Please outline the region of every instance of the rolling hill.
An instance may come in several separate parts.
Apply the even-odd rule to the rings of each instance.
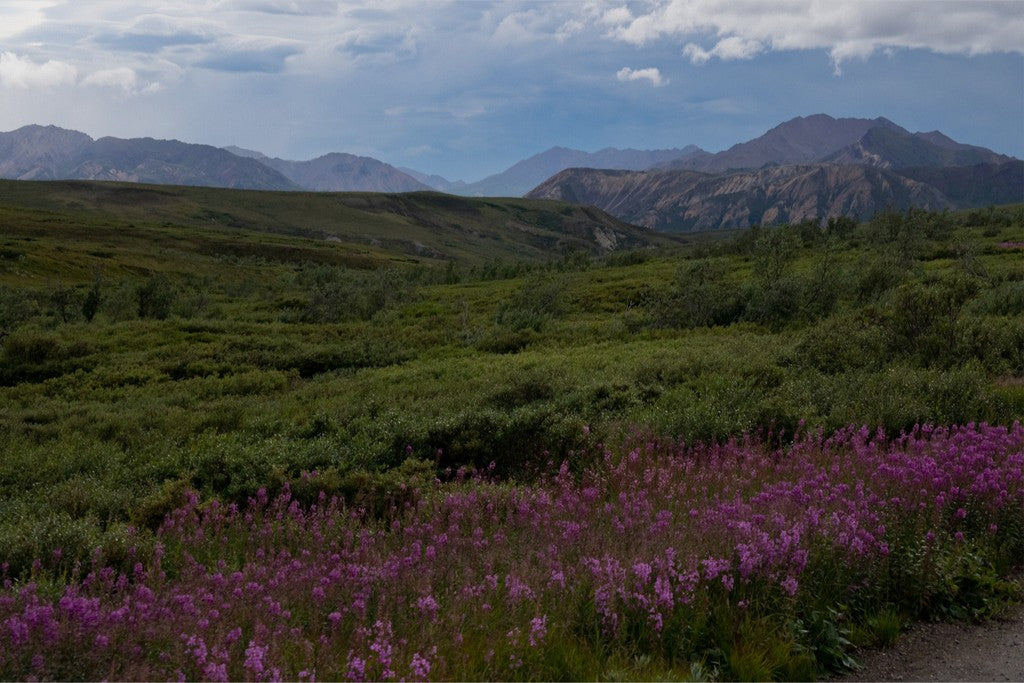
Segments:
[[[242,259],[336,264],[370,269],[391,263],[444,263],[452,261],[468,265],[500,262],[547,261],[573,251],[601,254],[620,249],[677,244],[677,240],[623,222],[597,209],[554,201],[517,199],[471,199],[431,192],[397,194],[246,191],[214,188],[80,181],[21,182],[0,180],[0,221],[16,252],[17,237],[54,239],[56,244],[76,245],[74,252],[96,256],[83,260],[52,254],[69,279],[87,280],[97,258],[109,263],[140,260],[156,264],[184,259]],[[44,266],[18,262],[23,278],[45,270]]]

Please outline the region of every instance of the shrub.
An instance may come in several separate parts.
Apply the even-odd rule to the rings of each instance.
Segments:
[[[734,285],[728,281],[726,263],[724,259],[704,258],[686,261],[677,268],[674,286],[665,292],[648,294],[647,305],[653,325],[658,327],[689,328],[731,324],[739,318],[742,311],[742,303]]]
[[[38,314],[39,310],[39,305],[35,298],[30,293],[23,290],[16,290],[0,285],[0,339],[11,333]]]
[[[168,317],[177,294],[175,287],[167,276],[162,274],[150,276],[136,288],[136,294],[138,306],[138,317],[143,318],[151,318],[162,320]]]
[[[795,348],[795,362],[829,374],[844,372],[856,369],[876,369],[886,362],[889,352],[886,331],[876,316],[867,310],[862,312],[831,317],[804,331]]]
[[[501,304],[494,319],[498,326],[516,332],[527,330],[540,332],[549,321],[562,315],[567,280],[563,277],[545,273],[532,273],[527,276],[522,285],[509,299]]]

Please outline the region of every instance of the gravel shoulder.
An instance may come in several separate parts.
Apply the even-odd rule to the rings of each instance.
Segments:
[[[1024,605],[1017,605],[996,619],[979,624],[926,623],[914,625],[890,648],[859,651],[855,656],[865,667],[861,670],[833,680],[840,681],[1024,681]]]

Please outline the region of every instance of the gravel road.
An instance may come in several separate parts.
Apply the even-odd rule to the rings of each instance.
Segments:
[[[865,665],[864,669],[833,680],[844,681],[1024,681],[1024,606],[1016,606],[1000,618],[977,625],[934,623],[916,625],[902,635],[893,647],[882,650],[863,651],[855,656]]]

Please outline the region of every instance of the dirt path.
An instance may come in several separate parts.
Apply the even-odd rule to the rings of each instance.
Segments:
[[[1024,606],[1016,606],[1000,618],[978,625],[952,624],[921,624],[913,627],[899,639],[893,647],[883,650],[862,651],[856,658],[866,666],[863,670],[834,680],[844,681],[1024,681]]]

